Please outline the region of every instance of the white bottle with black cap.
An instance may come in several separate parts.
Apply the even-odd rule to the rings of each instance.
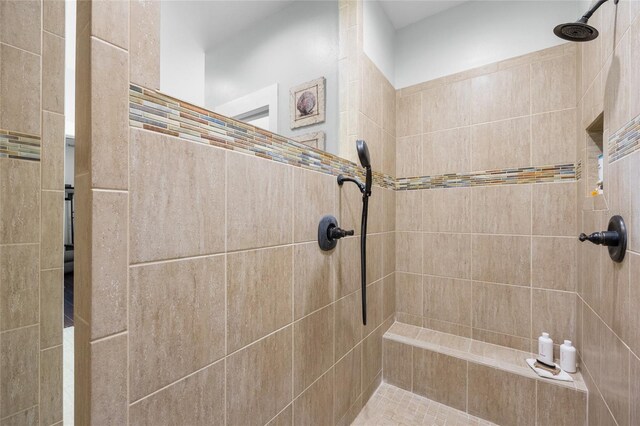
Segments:
[[[551,367],[556,367],[553,359],[553,340],[549,336],[548,332],[543,332],[538,341],[538,354],[537,359],[538,361]]]
[[[576,373],[576,348],[572,344],[571,340],[564,340],[564,343],[560,347],[560,365],[561,369],[569,373]]]

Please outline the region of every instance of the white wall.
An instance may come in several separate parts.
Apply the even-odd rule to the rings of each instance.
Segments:
[[[218,47],[206,51],[205,104],[210,109],[276,83],[278,84],[278,108],[279,112],[277,133],[286,136],[298,135],[310,132],[326,131],[327,151],[337,153],[339,124],[338,85],[338,3],[334,1],[298,1],[263,20],[241,34],[220,42]],[[291,130],[289,116],[289,89],[294,86],[322,76],[326,77],[326,123]]]
[[[586,10],[582,1],[471,1],[408,26],[397,32],[395,42],[395,87],[401,88],[484,65],[557,45],[565,42],[554,35],[552,31],[557,24],[577,20]]]
[[[395,84],[395,45],[396,31],[393,25],[387,16],[379,2],[375,0],[369,0],[364,2],[363,15],[363,49],[365,54],[376,64],[379,69],[391,84]]]
[[[185,30],[184,25],[188,25],[188,9],[176,1],[162,1],[161,6],[160,68],[160,90],[173,96],[203,107],[205,103],[205,54],[203,46],[203,40],[198,40],[193,33]]]

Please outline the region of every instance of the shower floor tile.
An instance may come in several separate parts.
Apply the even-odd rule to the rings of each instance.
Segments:
[[[470,415],[466,413],[388,384],[382,383],[368,401],[352,424],[352,426],[368,426],[372,425],[381,426],[401,425],[405,426],[424,425],[453,426],[482,425],[495,425],[490,422]]]

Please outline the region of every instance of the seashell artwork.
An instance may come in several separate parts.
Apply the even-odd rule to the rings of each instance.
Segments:
[[[322,77],[294,87],[290,88],[290,111],[291,129],[293,129],[325,122],[325,78]]]

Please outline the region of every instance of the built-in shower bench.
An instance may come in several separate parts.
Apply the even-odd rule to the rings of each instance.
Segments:
[[[411,325],[395,322],[383,336],[383,381],[498,424],[539,425],[586,425],[587,405],[587,388],[580,373],[572,374],[575,382],[566,382],[540,378],[526,363],[526,358],[533,358],[534,354]]]

